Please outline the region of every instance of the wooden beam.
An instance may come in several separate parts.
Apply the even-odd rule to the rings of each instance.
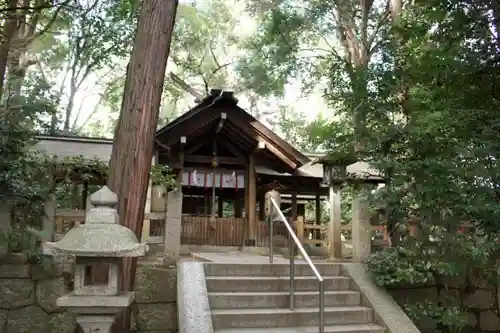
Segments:
[[[218,134],[222,128],[224,124],[226,119],[227,119],[227,114],[224,112],[221,113],[221,117],[220,119],[216,130],[216,134]]]
[[[205,144],[206,144],[206,141],[202,140],[199,140],[196,144],[184,152],[187,154],[190,154],[194,152],[200,148]]]
[[[170,135],[171,139],[167,141],[167,144],[173,144],[177,142],[178,135],[184,134],[186,137],[190,137],[194,134],[201,131],[206,125],[211,123],[216,120],[220,119],[220,114],[211,114],[209,113],[203,117],[200,116],[201,119],[191,119],[185,120],[185,124],[180,127],[172,129]]]
[[[194,155],[187,155],[183,158],[185,162],[194,163],[206,163],[211,165],[213,157],[212,156]],[[217,157],[219,164],[229,164],[244,165],[244,161],[241,160],[241,158],[233,157]]]
[[[245,160],[245,156],[228,140],[225,140],[223,144],[231,153],[240,158],[244,160],[243,161]]]
[[[274,143],[279,146],[290,156],[297,159],[303,163],[309,162],[309,158],[308,158],[299,152],[289,144],[263,125],[263,124],[255,120],[249,113],[245,112],[232,112],[231,115],[231,122],[238,123],[239,127],[245,126],[247,130],[250,129],[250,132],[256,132],[258,136],[265,139],[265,141]]]
[[[280,151],[271,144],[267,143],[264,139],[260,138],[257,148],[257,149],[261,149],[263,143],[265,148],[266,148],[282,161],[289,167],[294,170],[297,168],[297,164],[287,157]]]
[[[168,155],[170,156],[171,149],[170,146],[167,145],[162,143],[160,140],[156,139],[155,142],[156,145],[164,150],[167,154]]]

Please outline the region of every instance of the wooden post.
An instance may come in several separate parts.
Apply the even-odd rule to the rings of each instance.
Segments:
[[[263,193],[260,195],[259,202],[259,221],[263,221],[265,218],[265,193]]]
[[[233,205],[233,213],[235,218],[241,218],[241,201],[238,193],[236,193],[234,198]]]
[[[223,217],[223,208],[224,200],[222,195],[222,191],[221,190],[218,200],[217,216],[219,217]]]
[[[248,170],[248,199],[247,197],[248,204],[248,208],[247,213],[249,230],[247,242],[246,246],[255,246],[256,242],[256,232],[257,228],[256,217],[256,185],[255,162],[253,154],[249,159]]]
[[[319,186],[316,191],[315,200],[315,224],[319,225],[320,223],[321,225],[321,199],[320,197]]]
[[[294,190],[291,195],[291,212],[292,224],[294,224],[296,222],[297,218],[297,192]]]
[[[330,184],[329,189],[329,201],[330,219],[328,227],[328,239],[330,243],[329,256],[333,258],[342,258],[341,226],[342,223],[341,218],[341,194],[340,185],[334,184]]]
[[[297,236],[302,245],[303,243],[304,245],[304,216],[298,216],[296,224],[296,228]]]
[[[55,218],[56,212],[56,203],[54,195],[50,195],[47,199],[44,205],[44,215],[42,225],[43,233],[42,237],[43,237],[42,241],[53,241],[55,232],[56,224]]]

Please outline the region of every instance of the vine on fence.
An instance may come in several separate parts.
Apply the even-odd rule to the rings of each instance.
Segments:
[[[60,158],[43,153],[28,150],[16,158],[16,168],[11,168],[0,174],[3,183],[7,185],[5,190],[0,194],[4,204],[3,209],[11,213],[11,229],[0,236],[0,245],[6,249],[8,253],[25,253],[28,260],[32,261],[41,256],[37,243],[39,242],[40,234],[32,231],[42,228],[42,219],[45,215],[44,203],[50,195],[55,194],[61,184],[76,182],[81,182],[102,184],[106,181],[108,169],[107,164],[97,159],[88,159],[81,156],[64,158]]]

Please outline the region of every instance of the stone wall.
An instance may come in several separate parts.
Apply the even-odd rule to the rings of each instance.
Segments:
[[[0,265],[0,333],[24,333],[29,332],[46,333],[75,333],[76,325],[74,316],[57,308],[55,303],[57,298],[69,290],[71,282],[67,274],[55,274],[42,269],[38,266],[32,266],[13,263]]]
[[[429,301],[437,302],[438,298],[444,305],[448,304],[459,307],[458,300],[462,299],[463,305],[467,308],[468,316],[468,326],[460,333],[500,333],[500,320],[498,307],[499,307],[496,294],[497,292],[495,287],[486,283],[478,284],[478,289],[468,294],[460,294],[458,287],[451,287],[446,291],[442,291],[438,297],[437,291],[435,287],[431,285],[419,286],[409,286],[390,289],[389,292],[393,297],[397,303],[401,305]],[[439,332],[431,321],[424,319],[416,323],[422,333],[435,333]]]
[[[0,333],[25,333],[29,332],[44,333],[75,333],[80,331],[76,323],[74,315],[56,307],[56,299],[72,289],[72,275],[52,267],[43,269],[38,266],[23,265],[16,263],[0,264]],[[136,302],[133,306],[132,329],[138,333],[170,333],[177,332],[176,273],[176,268],[156,268],[149,266],[139,266],[136,281]]]
[[[170,333],[177,332],[178,328],[177,303],[177,268],[167,268],[153,267],[149,265],[138,266],[135,286],[136,302],[132,306],[132,311],[133,315],[132,322],[132,328],[135,332],[142,333]]]

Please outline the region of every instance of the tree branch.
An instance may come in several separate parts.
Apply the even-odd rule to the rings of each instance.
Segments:
[[[64,2],[57,3],[47,2],[43,4],[37,4],[34,6],[24,5],[12,7],[9,6],[7,7],[0,8],[0,13],[12,12],[21,11],[40,11],[46,9],[54,8],[59,6],[63,6],[71,9],[75,7],[67,5],[68,1],[62,1]]]
[[[195,102],[198,103],[202,101],[204,97],[195,89],[190,85],[188,84],[183,80],[175,74],[172,72],[170,72],[169,75],[173,82],[183,90],[195,97]]]

